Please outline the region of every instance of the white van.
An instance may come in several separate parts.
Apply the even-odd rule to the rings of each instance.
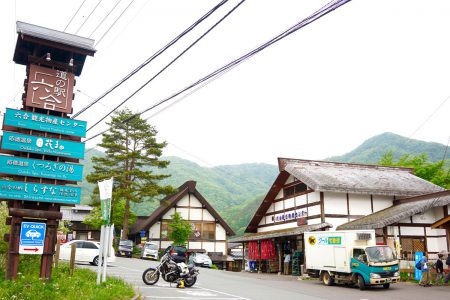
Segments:
[[[155,243],[151,242],[146,242],[143,247],[141,253],[141,257],[139,258],[144,259],[149,258],[151,259],[158,260],[159,256],[159,245]]]

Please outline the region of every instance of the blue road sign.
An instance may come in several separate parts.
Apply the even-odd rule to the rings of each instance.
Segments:
[[[22,222],[21,225],[20,239],[19,248],[19,253],[24,254],[42,254],[43,252],[45,236],[46,228],[46,223],[26,222]]]
[[[41,114],[32,112],[7,108],[4,118],[4,125],[9,126],[18,127],[36,130],[80,137],[85,137],[87,124],[85,121],[75,120],[68,118],[63,118],[50,115]]]
[[[145,235],[145,230],[141,230],[140,233],[140,237],[144,237]]]

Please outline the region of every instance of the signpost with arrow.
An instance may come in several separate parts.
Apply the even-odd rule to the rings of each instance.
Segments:
[[[44,242],[45,238],[46,224],[44,223],[26,222],[22,222],[21,225],[20,241],[19,248],[19,254],[43,254]]]

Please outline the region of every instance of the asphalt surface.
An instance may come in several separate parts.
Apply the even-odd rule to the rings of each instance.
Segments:
[[[371,288],[361,292],[357,287],[337,286],[325,286],[317,280],[298,280],[298,277],[273,274],[260,274],[244,272],[233,272],[201,268],[196,284],[190,288],[179,289],[161,279],[153,286],[146,286],[142,280],[142,274],[145,269],[151,266],[155,266],[157,262],[144,260],[124,258],[117,258],[116,262],[107,267],[107,275],[121,278],[134,286],[143,299],[198,299],[223,300],[227,299],[276,300],[303,299],[301,300],[324,299],[349,300],[355,299],[360,300],[368,300],[403,299],[407,300],[420,299],[430,300],[435,299],[448,299],[450,295],[450,286],[421,287],[414,284],[406,283],[392,284],[390,290],[379,287]],[[96,271],[96,266],[80,265]]]

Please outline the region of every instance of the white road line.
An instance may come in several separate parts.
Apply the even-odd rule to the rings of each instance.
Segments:
[[[201,289],[210,291],[218,293],[232,297],[234,297],[235,300],[237,297],[237,299],[250,300],[250,299],[242,297],[227,293],[205,288],[201,288]]]

